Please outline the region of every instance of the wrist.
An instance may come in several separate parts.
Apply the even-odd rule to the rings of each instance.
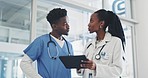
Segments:
[[[93,65],[91,68],[91,70],[96,70],[96,64],[94,62]]]

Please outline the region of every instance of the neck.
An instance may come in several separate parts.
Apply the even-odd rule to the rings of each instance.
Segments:
[[[57,33],[52,31],[50,34],[56,38],[60,40],[62,40],[62,35],[61,35]]]
[[[96,40],[100,41],[103,40],[105,36],[105,32],[104,31],[102,32],[97,32]]]

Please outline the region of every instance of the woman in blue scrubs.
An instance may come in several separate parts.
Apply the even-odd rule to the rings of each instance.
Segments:
[[[70,69],[66,69],[62,62],[60,61],[59,56],[64,56],[73,55],[73,49],[71,44],[66,40],[65,39],[62,35],[68,35],[69,30],[69,26],[67,20],[67,11],[64,9],[58,8],[54,8],[56,9],[51,10],[47,16],[47,20],[50,24],[52,29],[52,31],[48,34],[43,35],[35,39],[24,51],[24,53],[25,53],[20,65],[21,68],[24,73],[28,76],[32,78],[71,78],[71,71]],[[37,60],[37,64],[38,72],[33,68],[32,63],[36,60]]]

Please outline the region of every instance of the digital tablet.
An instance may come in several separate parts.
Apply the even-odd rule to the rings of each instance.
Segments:
[[[78,69],[81,68],[83,68],[79,65],[83,63],[82,60],[84,61],[88,60],[85,55],[78,55],[76,56],[59,56],[60,59],[64,65],[67,69],[78,68]]]

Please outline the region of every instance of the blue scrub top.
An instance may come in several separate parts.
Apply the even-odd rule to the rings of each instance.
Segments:
[[[55,60],[51,59],[48,54],[48,51],[47,44],[50,39],[49,38],[49,34],[44,34],[46,35],[43,35],[35,39],[24,51],[24,53],[28,55],[33,61],[37,60],[38,69],[38,73],[44,78],[71,78],[71,71],[70,69],[66,69],[62,62],[60,61],[59,57]],[[59,54],[58,56],[64,56],[69,54],[67,47],[66,42],[65,42],[63,47],[61,48],[57,42],[51,37],[52,41],[54,41],[56,44],[58,48]],[[54,45],[49,45],[50,49],[50,52],[51,56],[56,56],[56,49]],[[68,47],[71,55],[73,55],[73,50],[72,46],[68,41],[67,44],[68,42]]]

